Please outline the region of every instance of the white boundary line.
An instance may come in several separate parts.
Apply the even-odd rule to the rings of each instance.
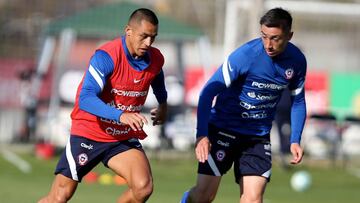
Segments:
[[[5,159],[16,167],[21,171],[24,173],[30,173],[32,169],[31,165],[27,162],[19,157],[19,156],[12,152],[8,150],[2,148],[1,153]]]

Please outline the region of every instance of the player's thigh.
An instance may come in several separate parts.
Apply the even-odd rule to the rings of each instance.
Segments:
[[[107,165],[111,169],[116,173],[121,176],[125,178],[130,186],[131,186],[133,182],[145,182],[152,181],[152,177],[151,172],[150,165],[145,153],[140,149],[134,149],[134,148],[120,153],[110,158]]]
[[[266,185],[268,181],[265,177],[261,176],[256,176],[249,175],[241,177],[239,182],[240,190],[241,194],[244,195],[243,194],[249,197],[255,198],[257,197],[261,197],[264,193],[266,186]]]
[[[225,174],[230,169],[234,162],[235,158],[237,158],[238,150],[238,145],[236,141],[236,137],[235,133],[224,130],[217,127],[209,123],[209,133],[208,137],[211,144],[211,148],[209,153],[208,158],[205,163],[198,162],[198,173],[201,174],[213,176],[221,176]]]
[[[261,137],[249,136],[243,136],[240,141],[242,146],[242,152],[239,156],[235,161],[234,166],[234,170],[235,180],[238,182],[242,176],[261,176],[269,181],[271,176],[272,160],[271,150],[270,139],[269,135]]]

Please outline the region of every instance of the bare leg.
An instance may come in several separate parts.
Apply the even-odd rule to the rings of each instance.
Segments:
[[[125,178],[127,182],[129,188],[118,198],[118,203],[142,203],[146,201],[150,196],[153,190],[153,184],[151,171],[149,162],[144,152],[136,149],[131,149],[127,151],[120,153],[113,157],[109,160],[108,165],[115,173]]]
[[[198,174],[196,186],[192,188],[189,192],[189,196],[186,202],[189,203],[208,203],[212,202],[215,198],[221,179],[221,176],[212,176],[208,175]]]
[[[37,202],[39,203],[65,203],[70,200],[76,189],[78,184],[79,183],[61,174],[57,174],[59,175],[56,175],[50,191],[47,196],[43,197],[42,199]]]
[[[241,194],[240,201],[242,203],[262,203],[263,201],[263,197],[265,190],[267,182],[266,178],[265,178],[261,176],[243,176],[240,180],[240,196]]]

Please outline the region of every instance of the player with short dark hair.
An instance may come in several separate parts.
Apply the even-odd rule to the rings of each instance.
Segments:
[[[144,115],[140,114],[146,99],[150,85],[160,105],[151,111],[151,117],[154,125],[162,124],[165,120],[167,109],[167,95],[162,68],[165,59],[159,50],[151,46],[158,34],[158,19],[150,9],[142,8],[134,11],[130,17],[123,36],[106,43],[96,50],[90,61],[89,66],[78,88],[75,105],[71,114],[72,122],[70,138],[55,170],[55,179],[48,195],[41,199],[40,203],[61,203],[69,201],[83,177],[101,162],[107,167],[126,180],[128,188],[118,199],[118,203],[132,202],[136,203],[145,202],[153,192],[153,183],[151,171],[148,159],[139,141],[147,136],[142,127],[148,122]]]
[[[270,180],[272,163],[271,158],[270,132],[274,118],[277,105],[284,89],[289,88],[292,94],[291,121],[292,126],[290,150],[292,154],[291,164],[297,164],[301,162],[303,155],[303,150],[300,144],[301,136],[306,116],[306,109],[304,87],[306,71],[306,59],[302,52],[293,44],[289,42],[294,34],[291,30],[292,17],[285,9],[275,8],[268,11],[260,20],[261,30],[261,37],[248,42],[238,48],[227,57],[224,62],[204,86],[199,99],[197,117],[197,138],[195,152],[199,161],[198,174],[196,185],[183,195],[181,203],[205,203],[212,202],[215,198],[222,177],[233,165],[235,176],[235,181],[240,185],[240,203],[261,203],[267,182]],[[211,104],[216,96],[215,106]]]

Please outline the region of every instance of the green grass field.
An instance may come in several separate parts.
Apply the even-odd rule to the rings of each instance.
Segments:
[[[343,169],[339,167],[316,166],[310,167],[306,160],[301,166],[285,171],[279,168],[276,163],[274,165],[272,179],[267,188],[265,196],[265,203],[340,203],[344,202],[349,203],[359,203],[360,179],[348,173]],[[31,173],[25,174],[0,156],[0,202],[7,203],[25,203],[36,202],[37,199],[48,192],[53,177],[52,173],[58,158],[48,161],[40,160],[31,155],[20,154],[20,157],[30,163],[32,167]],[[151,161],[155,187],[154,192],[148,202],[151,203],[178,203],[181,197],[182,193],[194,184],[196,175],[196,163],[195,159],[160,159],[152,158]],[[76,193],[70,202],[75,203],[104,202],[115,202],[116,197],[125,189],[125,186],[90,184],[81,183]],[[224,177],[218,194],[215,201],[217,203],[233,203],[238,202],[239,194],[238,186],[234,184],[232,170]],[[311,173],[313,180],[312,188],[307,191],[300,193],[293,191],[290,186],[289,182],[292,173],[299,169],[303,169],[307,170]],[[100,173],[110,171],[101,165],[100,165],[93,170]]]

